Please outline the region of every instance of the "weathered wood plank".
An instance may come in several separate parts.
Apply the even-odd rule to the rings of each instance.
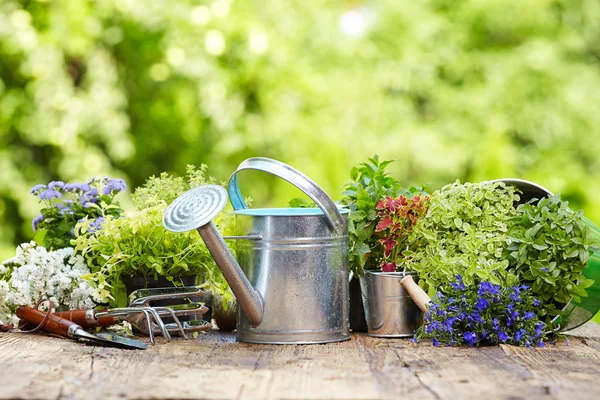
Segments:
[[[552,395],[553,398],[569,400],[574,399],[600,399],[600,352],[585,344],[583,340],[578,338],[571,338],[567,347],[563,340],[556,345],[549,345],[544,348],[529,349],[512,346],[502,346],[503,351],[516,362],[527,367],[532,372],[536,382],[540,382],[546,393]]]
[[[597,349],[596,327],[580,334],[588,337],[571,339],[569,347],[561,344],[540,349],[532,349],[503,346],[480,348],[435,348],[428,344],[415,345],[404,339],[380,339],[353,333],[351,341],[326,345],[296,346],[257,345],[236,342],[234,333],[210,332],[188,341],[176,339],[169,343],[157,337],[159,344],[143,351],[87,346],[71,340],[41,335],[25,335],[13,332],[0,334],[0,399],[17,398],[58,399],[80,398],[183,399],[201,398],[212,399],[402,399],[505,398],[554,398],[559,399],[600,398],[600,353]]]

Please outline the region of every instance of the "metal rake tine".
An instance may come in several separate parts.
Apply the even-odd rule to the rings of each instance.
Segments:
[[[160,311],[167,311],[171,316],[174,320],[180,332],[184,339],[187,339],[187,337],[184,329],[179,319],[171,308],[167,307],[154,307],[155,310]]]
[[[155,341],[153,332],[151,319],[150,315],[147,310],[142,308],[141,310],[144,314],[145,315],[148,328],[150,341],[152,345],[155,345]]]
[[[150,307],[143,307],[143,309],[145,309],[152,314],[153,317],[156,323],[159,327],[164,337],[169,341],[171,340],[171,337],[162,320],[158,313],[154,308]]]

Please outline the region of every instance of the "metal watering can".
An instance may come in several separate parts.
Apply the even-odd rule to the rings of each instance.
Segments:
[[[239,265],[211,220],[222,210],[227,201],[227,191],[219,185],[206,185],[185,192],[166,209],[163,219],[164,226],[171,231],[180,232],[197,229],[230,286],[238,301],[237,340],[246,342],[276,344],[305,344],[335,342],[349,339],[348,246],[348,211],[337,207],[322,189],[306,176],[290,166],[269,158],[250,158],[240,164],[229,180],[228,191],[236,218],[236,236],[226,238],[238,240],[237,252]],[[319,208],[278,208],[248,209],[238,186],[238,173],[243,170],[259,170],[278,176],[297,187],[312,199]]]

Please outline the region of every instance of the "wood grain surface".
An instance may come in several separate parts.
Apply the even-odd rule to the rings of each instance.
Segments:
[[[437,348],[425,343],[416,345],[405,339],[380,339],[354,333],[351,341],[322,345],[258,345],[235,342],[235,334],[212,331],[191,340],[175,339],[168,344],[163,338],[157,338],[157,345],[145,350],[125,350],[87,345],[59,337],[38,334],[0,333],[0,399],[310,399],[538,399],[600,399],[600,325],[588,324],[573,333],[568,346],[563,342],[543,348],[526,349],[512,346]]]

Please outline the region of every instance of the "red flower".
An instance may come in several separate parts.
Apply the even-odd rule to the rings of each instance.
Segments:
[[[396,264],[394,263],[388,263],[384,262],[383,264],[382,262],[381,268],[383,272],[395,272],[396,270]]]
[[[391,252],[398,242],[391,237],[386,237],[384,238],[379,240],[380,243],[384,245],[385,250],[384,253],[384,257],[386,257],[386,258],[390,256]]]

